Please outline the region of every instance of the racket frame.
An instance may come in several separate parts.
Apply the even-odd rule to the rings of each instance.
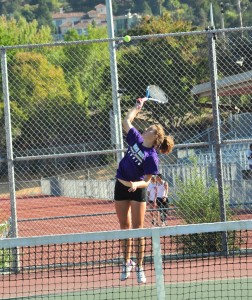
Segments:
[[[168,102],[167,95],[166,97],[166,101],[163,101],[156,98],[150,97],[150,86],[148,86],[146,90],[146,97],[144,97],[144,100],[148,100],[153,101],[160,103],[164,103]],[[159,87],[156,88],[158,88],[165,94]]]

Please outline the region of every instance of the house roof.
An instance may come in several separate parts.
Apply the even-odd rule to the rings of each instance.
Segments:
[[[78,29],[78,28],[81,29],[85,29],[92,23],[90,22],[84,21],[86,22],[79,22],[73,26],[75,27],[73,28]]]
[[[71,22],[66,22],[62,24],[58,27],[62,28],[66,28],[73,27],[73,23]]]
[[[85,13],[81,12],[73,12],[71,13],[56,13],[52,14],[52,18],[55,19],[64,19],[77,17],[80,18],[84,16],[85,15],[86,15]]]
[[[106,18],[106,16],[104,15],[100,15],[96,16],[96,19],[101,19],[105,20]]]
[[[105,5],[103,4],[99,4],[94,7],[96,8],[101,7],[105,7]]]
[[[95,14],[99,13],[95,10],[91,10],[86,13],[88,14]]]
[[[217,84],[218,94],[220,96],[243,95],[248,94],[252,94],[252,70],[246,72],[222,78],[222,79],[217,80]],[[194,86],[192,90],[191,91],[192,94],[201,97],[206,97],[211,96],[211,82],[208,82]]]

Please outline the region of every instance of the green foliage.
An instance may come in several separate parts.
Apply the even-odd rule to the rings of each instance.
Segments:
[[[152,10],[149,4],[147,3],[149,2],[139,0],[135,0],[135,4],[134,7],[133,12],[139,13],[140,12],[146,15],[146,14],[151,15],[152,15]]]
[[[231,76],[240,72],[242,73],[250,71],[252,68],[252,41],[250,37],[245,33],[243,37],[239,35],[232,43],[230,47],[228,47],[220,41],[217,44],[217,54],[218,72],[220,78]],[[248,90],[246,96],[246,90],[245,88],[242,95],[236,95],[232,96],[232,105],[237,107],[242,110],[246,110],[251,104],[251,96]],[[244,62],[242,66],[240,66],[235,62],[243,57],[244,58]],[[221,97],[221,103],[227,103],[228,100],[227,97]]]
[[[13,143],[19,147],[26,147],[29,140],[29,147],[36,146],[48,146],[48,143],[58,142],[67,143],[77,143],[84,140],[85,133],[89,118],[89,111],[96,112],[101,116],[101,111],[107,107],[111,93],[108,96],[101,85],[108,80],[104,74],[109,74],[109,58],[108,43],[89,43],[91,44],[60,47],[47,47],[30,49],[26,52],[22,49],[8,51],[9,86],[11,103]],[[21,44],[33,43],[33,39],[44,37],[35,44],[47,42],[47,36],[42,34],[47,31],[45,27],[38,29],[38,22],[27,23],[24,18],[8,20],[2,17],[2,34],[0,39],[4,40],[3,44],[20,44],[20,40],[27,39]],[[107,38],[106,28],[96,28],[90,25],[88,36],[82,35],[82,40]],[[73,30],[66,35],[66,40],[76,40],[78,36]],[[4,128],[3,103],[0,107],[1,127]],[[106,83],[105,88],[110,85]],[[71,119],[71,122],[66,121]]]
[[[159,108],[157,105],[149,103],[148,105],[152,105],[151,110],[147,110],[148,117],[154,119],[158,115],[158,120],[165,128],[169,128],[169,130],[176,131],[179,126],[187,118],[189,113],[198,111],[197,103],[191,95],[190,91],[197,79],[199,73],[203,79],[207,71],[202,69],[203,74],[195,71],[200,62],[204,61],[204,56],[202,57],[200,50],[202,48],[202,37],[195,37],[185,36],[180,38],[172,37],[165,39],[151,39],[142,41],[134,45],[126,46],[120,49],[118,57],[118,71],[120,82],[123,82],[123,87],[128,93],[123,95],[127,99],[130,94],[131,98],[139,97],[139,90],[144,94],[144,88],[150,84],[158,84],[168,95],[169,101],[166,105],[162,107],[164,117],[160,117]],[[187,31],[192,29],[190,23],[181,21],[176,22],[172,22],[170,14],[164,14],[162,17],[145,19],[136,28],[129,32],[130,35],[145,35],[155,33],[164,33],[180,31]],[[178,99],[187,99],[187,105],[177,100]],[[194,79],[190,74],[196,74]],[[131,74],[130,78],[124,74]]]
[[[41,102],[47,99],[51,99],[55,98],[58,94],[59,89],[62,97],[66,99],[70,97],[64,77],[63,69],[55,66],[48,62],[47,58],[41,54],[37,53],[27,52],[20,52],[16,54],[16,55],[12,65],[11,72],[11,77],[10,81],[13,89],[16,93],[12,96],[13,100],[30,110],[36,101],[40,101]],[[18,88],[14,85],[18,84]]]
[[[1,245],[0,247],[0,270],[2,269],[9,268],[11,264],[12,259],[12,255],[9,249],[1,249]],[[9,227],[8,222],[3,222],[5,223],[0,224],[0,238],[3,237],[5,238],[8,234],[9,230]]]
[[[252,40],[245,33],[243,37],[238,35],[233,43],[232,41],[231,47],[226,47],[226,45],[221,42],[217,43],[217,55],[218,59],[219,73],[221,73],[222,77],[229,76],[237,73],[238,69],[240,71],[235,61],[243,57],[245,58],[244,63],[242,66],[242,72],[246,72],[252,70]]]
[[[23,125],[22,130],[22,134],[16,142],[22,143],[26,141],[29,141],[30,146],[43,147],[49,147],[47,146],[54,143],[66,145],[70,143],[78,143],[86,133],[86,129],[88,118],[88,113],[86,105],[83,103],[78,103],[74,100],[70,99],[67,100],[59,96],[53,99],[49,99],[41,105],[38,103],[32,113],[29,114],[29,118]]]
[[[173,20],[172,15],[170,12],[165,12],[162,16],[156,17],[144,17],[140,23],[134,28],[128,31],[128,34],[132,36],[135,35],[160,34],[162,33],[177,32],[182,32],[189,31],[193,29],[191,23],[183,20]]]
[[[145,15],[154,16],[160,15],[166,12],[169,12],[174,20],[190,20],[194,26],[200,26],[202,29],[209,25],[210,21],[209,18],[210,4],[208,0],[135,0],[131,1],[121,0],[113,0],[112,2],[114,15],[125,15],[129,9],[131,12]],[[51,26],[51,13],[58,11],[61,6],[67,11],[74,11],[87,12],[93,9],[97,4],[105,4],[105,0],[28,0],[13,0],[4,1],[4,0],[0,2],[0,15],[13,16],[16,18],[22,16],[29,22],[35,19],[37,19],[39,26],[46,25],[44,24]],[[225,3],[225,26],[233,28],[234,27],[240,26],[239,16],[236,0],[231,0],[227,3]],[[252,2],[249,0],[242,0],[241,5],[243,25],[248,27],[251,23],[251,18]],[[214,0],[212,2],[216,28],[220,28],[221,24],[220,1]]]
[[[39,26],[39,27],[46,26],[50,26],[52,29],[53,27],[52,22],[52,18],[50,9],[49,8],[48,1],[42,0],[38,0],[38,6],[36,10],[35,11],[35,17],[38,22]],[[52,7],[50,7],[51,9],[52,11]],[[50,4],[52,4],[51,2]]]
[[[177,213],[187,224],[220,222],[220,212],[219,193],[218,188],[213,179],[205,177],[203,172],[201,173],[196,161],[192,159],[193,165],[189,176],[183,180],[179,179],[176,180],[176,193],[174,203]],[[196,234],[172,237],[179,245],[180,249],[184,253],[200,253],[222,251],[222,233],[202,233],[200,234]],[[231,218],[231,210],[227,205],[227,218]],[[234,235],[230,233],[229,240],[234,239]]]
[[[12,253],[11,255],[10,250],[6,249],[1,249],[0,247],[0,270],[9,269],[10,265],[11,267],[12,257]]]
[[[177,209],[177,213],[181,216],[186,223],[190,224],[195,223],[207,223],[216,222],[220,221],[219,194],[217,186],[213,180],[206,182],[206,179],[200,174],[196,165],[195,164],[190,173],[190,177],[187,177],[185,181],[179,180],[179,178],[176,182],[176,196],[175,205]]]
[[[14,0],[10,1],[1,1],[0,8],[0,13],[9,17],[15,17],[15,19],[19,19],[22,15],[29,23],[36,19],[40,27],[45,26],[50,26],[52,29],[52,18],[51,13],[59,8],[60,2],[57,0],[28,0],[24,1],[18,0]]]
[[[105,4],[105,0],[77,0],[79,1],[73,0],[67,0],[67,1],[73,10],[74,11],[87,11],[93,9],[94,9],[95,6],[99,4]]]
[[[23,127],[31,119],[33,115],[38,109],[38,107],[43,107],[48,101],[52,101],[60,95],[66,101],[70,99],[70,94],[68,90],[68,86],[65,80],[63,71],[61,67],[57,67],[51,64],[43,54],[28,52],[18,52],[16,55],[10,67],[10,79],[9,77],[10,87],[11,106],[13,117],[13,137],[15,138],[21,135],[21,133],[25,135],[23,131]],[[53,114],[56,112],[52,111],[50,112]]]
[[[0,237],[6,237],[8,234],[10,227],[9,229],[9,224],[7,221],[1,224],[0,225]]]
[[[17,13],[18,17],[20,14],[23,18],[24,17],[27,22],[32,22],[35,18],[35,10],[36,8],[31,6],[27,4],[23,6],[20,11],[20,13],[21,14]]]
[[[181,254],[181,251],[183,255],[188,254],[192,255],[195,254],[199,255],[206,253],[216,253],[214,254],[220,253],[224,251],[222,239],[223,239],[223,232],[209,232],[207,233],[199,233],[186,235],[176,236],[172,236],[172,240],[174,244],[178,245],[178,249]],[[235,234],[235,232],[230,232],[228,235],[228,240],[227,242],[229,250],[236,250],[239,244],[238,239]]]
[[[190,168],[190,174],[184,180],[177,178],[176,181],[176,196],[175,203],[177,210],[178,214],[182,217],[185,222],[189,224],[196,223],[205,223],[220,222],[220,213],[219,194],[218,187],[213,178],[208,178],[205,172],[205,167],[202,171],[197,164],[196,158],[192,157],[191,158],[192,165],[186,167]],[[231,209],[227,206],[227,217],[230,218],[232,214]],[[225,193],[224,198],[227,198],[227,194],[228,190],[226,188],[223,193]]]
[[[47,43],[52,41],[51,31],[49,27],[44,27],[39,30],[38,25],[36,19],[29,23],[22,17],[17,20],[13,18],[9,20],[4,16],[0,16],[0,44],[6,46],[29,44]]]
[[[22,17],[17,20],[13,18],[8,19],[4,16],[0,16],[0,44],[6,46],[10,46],[14,45],[47,43],[52,41],[51,31],[49,27],[38,28],[38,24],[36,19],[29,23]],[[24,120],[27,120],[27,113],[25,112],[25,108],[18,104],[19,100],[21,100],[16,99],[10,103],[13,115],[12,118],[15,119],[15,123],[13,126],[13,135],[17,136],[21,134],[21,130],[20,125]],[[28,77],[23,81],[30,81],[29,76],[30,76],[27,63],[24,70],[20,70],[22,65],[21,58],[17,54],[23,49],[14,49],[8,51],[8,55],[9,69],[13,68],[13,62],[18,62],[17,70],[17,75],[19,79],[23,75]],[[2,102],[4,100],[1,96],[0,109],[0,124],[1,128],[4,128],[4,122],[3,113],[4,107]],[[18,83],[16,81],[16,90],[19,95],[21,95],[21,99],[27,102],[29,98],[28,95],[22,94],[25,88],[22,88],[22,93],[19,89]],[[10,83],[15,80],[12,73],[10,71],[9,75],[9,79]],[[4,139],[1,139],[0,143],[1,147],[5,141]],[[18,58],[15,58],[16,54]],[[54,50],[54,52],[58,52]]]
[[[109,49],[107,43],[89,43],[91,44],[78,45],[74,45],[64,48],[64,54],[66,58],[65,63],[65,68],[67,71],[67,77],[69,78],[70,90],[73,91],[77,85],[80,92],[81,90],[82,93],[87,102],[87,104],[91,110],[96,110],[98,107],[100,111],[106,107],[107,99],[104,94],[104,88],[100,85],[104,85],[104,75],[109,66]],[[78,36],[77,32],[74,30],[69,31],[65,36],[65,41],[71,41],[76,40],[77,35],[79,40],[90,40],[107,38],[107,33],[106,28],[98,28],[91,26],[89,26],[87,35]]]

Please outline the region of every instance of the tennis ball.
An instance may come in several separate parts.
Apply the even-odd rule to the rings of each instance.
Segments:
[[[131,41],[131,37],[129,35],[125,35],[127,36],[124,36],[123,40],[126,42],[130,42]]]

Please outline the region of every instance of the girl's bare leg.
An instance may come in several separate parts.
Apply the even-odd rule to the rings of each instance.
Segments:
[[[124,201],[115,201],[115,207],[120,226],[120,229],[130,229],[131,225],[131,212],[130,201],[126,200],[122,200]],[[123,253],[123,256],[125,260],[125,264],[126,263],[130,262],[132,249],[132,241],[131,239],[128,239],[124,240],[120,240]]]
[[[131,201],[131,207],[132,213],[131,211],[132,217],[132,228],[136,229],[139,228],[143,228],[144,226],[144,221],[146,209],[146,202],[143,202]],[[138,266],[141,267],[143,263],[144,254],[145,246],[145,242],[144,238],[140,238],[135,240],[135,252]]]

